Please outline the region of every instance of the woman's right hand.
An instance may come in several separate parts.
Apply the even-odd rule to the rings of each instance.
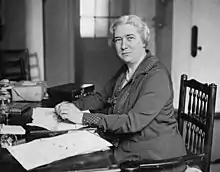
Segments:
[[[55,112],[63,119],[67,119],[75,123],[82,124],[83,112],[76,107],[73,103],[66,102],[62,102],[58,104],[55,107]]]
[[[54,109],[57,115],[60,115],[61,113],[61,109],[60,108],[63,104],[67,104],[69,102],[66,101],[64,101],[56,105]]]

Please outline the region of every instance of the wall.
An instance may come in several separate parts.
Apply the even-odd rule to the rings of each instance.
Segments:
[[[163,63],[171,73],[172,52],[173,44],[172,45],[173,29],[173,0],[168,0],[170,1],[156,1],[156,13],[154,18],[155,34],[155,52],[156,56],[160,59],[161,63]]]
[[[67,83],[75,81],[75,72],[74,57],[75,59],[74,52],[75,48],[74,47],[74,43],[75,39],[74,34],[74,22],[76,22],[75,17],[75,1],[69,0],[46,0],[44,6],[44,15],[45,22],[44,20],[45,37],[45,79],[47,82],[48,86],[53,86]]]
[[[25,42],[30,54],[35,53],[36,51],[38,60],[35,59],[35,61],[39,67],[40,70],[37,70],[39,68],[35,68],[36,70],[31,70],[31,74],[32,78],[35,78],[35,80],[44,80],[44,54],[43,27],[43,17],[42,4],[42,0],[26,0],[25,3],[26,9],[25,28],[26,37]]]
[[[95,87],[96,91],[100,91],[106,84],[109,80],[116,72],[120,67],[123,64],[117,56],[114,50],[114,47],[109,46],[108,41],[109,43],[109,37],[111,36],[102,37],[88,38],[90,37],[82,38],[79,36],[76,40],[76,72],[77,82],[90,83],[96,84],[95,85]],[[115,16],[119,16],[124,15],[129,13],[129,5],[128,1],[119,1],[119,3],[116,3],[116,1],[111,1],[111,4],[110,13]],[[110,26],[109,24],[108,29]],[[76,33],[78,35],[79,35],[79,31],[78,34]]]
[[[175,95],[174,98],[174,107],[177,108],[178,106],[179,94],[180,81],[180,77],[182,73],[189,74],[190,68],[190,59],[192,58],[189,58],[190,54],[190,36],[191,32],[190,28],[189,23],[191,23],[191,9],[190,5],[189,0],[183,0],[185,1],[177,0],[176,0],[174,4],[173,5],[173,30],[172,34],[173,34],[172,40],[173,44],[172,49],[172,75],[174,90]],[[189,28],[187,27],[185,26],[189,26]]]
[[[162,63],[166,66],[169,71],[171,71],[172,51],[172,22],[173,8],[173,0],[165,1],[144,0],[140,0],[134,1],[130,0],[130,12],[131,14],[135,14],[145,19],[151,31],[151,39],[150,43],[148,47],[154,55],[158,57]]]
[[[25,48],[26,46],[25,41],[26,37],[25,28],[25,18],[27,14],[26,13],[25,0],[13,1],[15,0],[6,0],[5,3],[5,11],[4,9],[5,15],[5,24],[3,32],[3,38],[1,42],[0,43],[2,49],[16,49]]]
[[[43,47],[43,43],[42,10],[42,1],[40,0],[22,0],[16,1],[12,0],[9,0],[5,1],[5,26],[3,34],[3,39],[0,43],[1,49],[21,49],[28,48],[31,54],[37,52],[39,60],[40,74],[39,80],[43,80],[44,78]]]
[[[108,45],[108,39],[106,38],[84,38],[78,40],[78,44],[80,41],[80,48],[76,49],[79,51],[77,57],[81,59],[78,59],[77,67],[79,68],[77,73],[78,77],[79,77],[78,82],[88,83],[92,83],[96,85],[95,86],[96,91],[101,91],[101,90],[106,84],[109,80],[116,72],[120,67],[122,63],[116,55],[116,54],[113,49],[113,48]]]
[[[173,44],[172,53],[172,68],[171,70],[174,88],[174,107],[177,108],[178,106],[179,93],[180,77],[182,73],[188,74],[190,78],[195,70],[198,75],[194,78],[200,78],[197,80],[204,80],[208,82],[210,81],[214,82],[219,83],[219,66],[219,62],[220,62],[218,53],[219,41],[217,33],[220,27],[220,21],[218,17],[220,13],[220,6],[219,1],[193,0],[175,0],[173,6],[173,35],[172,40]],[[196,21],[199,28],[199,44],[203,46],[203,50],[199,52],[196,58],[192,58],[190,50],[191,50],[191,27]],[[220,158],[220,151],[219,147],[220,139],[220,119],[216,117],[214,127],[213,141],[212,156],[212,161]],[[200,12],[196,14],[198,18],[193,22],[193,17],[195,20],[195,15],[192,10],[194,1],[194,7],[203,6],[202,11],[199,7]],[[196,4],[197,3],[217,3],[213,9],[214,10],[206,10],[210,4],[206,5]],[[213,172],[220,172],[220,164],[216,164],[211,166]],[[217,93],[216,112],[220,111],[219,97]],[[208,14],[205,19],[204,14]],[[205,53],[205,56],[201,56]]]
[[[204,83],[214,83],[220,85],[219,59],[220,55],[220,51],[218,51],[219,46],[220,42],[220,34],[218,34],[220,26],[220,21],[218,17],[220,14],[220,5],[219,0],[208,0],[210,1],[202,0],[187,0],[183,1],[179,0],[174,0],[173,31],[173,50],[172,55],[173,59],[172,64],[172,77],[174,85],[175,94],[175,107],[179,106],[178,105],[179,87],[180,77],[182,73],[186,73],[190,78],[195,78],[200,81]],[[191,51],[191,29],[195,24],[198,28],[198,43],[197,47],[200,45],[202,50],[197,52],[197,56],[192,58]],[[220,92],[218,88],[217,90],[216,111],[219,112],[220,110]]]
[[[142,17],[145,20],[149,27],[151,32],[151,39],[148,48],[151,50],[152,54],[155,54],[155,29],[154,20],[156,12],[156,7],[155,0],[134,0],[136,1],[130,0],[130,14],[134,14],[140,16],[138,17]]]

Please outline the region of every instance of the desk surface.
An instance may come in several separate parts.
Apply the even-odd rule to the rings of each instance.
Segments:
[[[79,155],[72,157],[67,158],[59,161],[54,162],[50,164],[31,170],[33,172],[54,172],[73,171],[78,170],[76,171],[82,170],[93,171],[88,169],[94,169],[114,167],[116,168],[116,164],[112,155],[113,155],[111,150],[107,150],[109,151],[101,151],[87,154],[83,155]],[[0,148],[0,167],[1,171],[8,172],[24,172],[26,171],[14,158],[9,152],[5,149]],[[38,106],[49,107],[47,106],[51,107],[54,105],[47,101],[45,102],[38,103],[34,103],[33,102],[32,107],[29,111],[24,114],[17,116],[12,116],[10,120],[11,124],[24,125],[29,122],[31,121],[32,108]]]
[[[67,158],[59,161],[54,162],[50,164],[42,166],[32,170],[29,171],[33,172],[54,172],[75,171],[84,170],[93,171],[90,169],[97,169],[114,167],[118,168],[113,164],[115,164],[113,159],[112,156],[111,150],[107,151],[103,151],[91,153],[83,155],[79,155],[72,157]],[[24,172],[26,171],[9,153],[6,149],[0,149],[0,166],[2,171],[2,168],[4,172]]]

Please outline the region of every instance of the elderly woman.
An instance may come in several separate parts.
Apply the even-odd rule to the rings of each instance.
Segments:
[[[114,145],[114,156],[118,163],[128,160],[137,160],[141,159],[158,160],[185,155],[185,148],[183,140],[177,128],[177,122],[174,116],[173,99],[173,91],[171,79],[169,73],[156,57],[152,56],[150,51],[146,50],[150,37],[150,31],[147,25],[138,17],[134,15],[128,15],[121,17],[114,22],[110,29],[112,36],[112,43],[116,51],[118,56],[125,64],[116,74],[101,92],[82,98],[72,103],[68,103],[64,102],[59,104],[55,107],[56,112],[63,118],[71,121],[77,123],[96,127],[102,131],[102,136],[111,141]],[[106,113],[84,113],[80,110],[86,110],[87,109],[94,110],[103,109],[107,109]],[[184,167],[179,167],[177,171],[182,171]]]

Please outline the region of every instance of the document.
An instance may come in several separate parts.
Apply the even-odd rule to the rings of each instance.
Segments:
[[[59,116],[55,113],[54,108],[46,108],[37,107],[33,109],[32,119],[33,117],[32,123],[27,124],[27,125],[43,127],[44,128],[51,131],[60,131],[65,130],[78,129],[84,127],[86,127],[80,124],[75,124],[66,122],[59,118]]]
[[[82,131],[74,131],[61,135],[53,137],[39,139],[23,144],[10,147],[7,148],[8,150],[21,165],[27,170],[28,170],[59,160],[76,155],[88,153],[96,151],[105,150],[109,149],[110,146],[113,146],[109,142],[103,139],[99,136],[95,134],[88,131]]]
[[[25,130],[22,126],[14,125],[8,125],[0,124],[0,134],[12,134],[19,135],[23,135],[25,134]]]

